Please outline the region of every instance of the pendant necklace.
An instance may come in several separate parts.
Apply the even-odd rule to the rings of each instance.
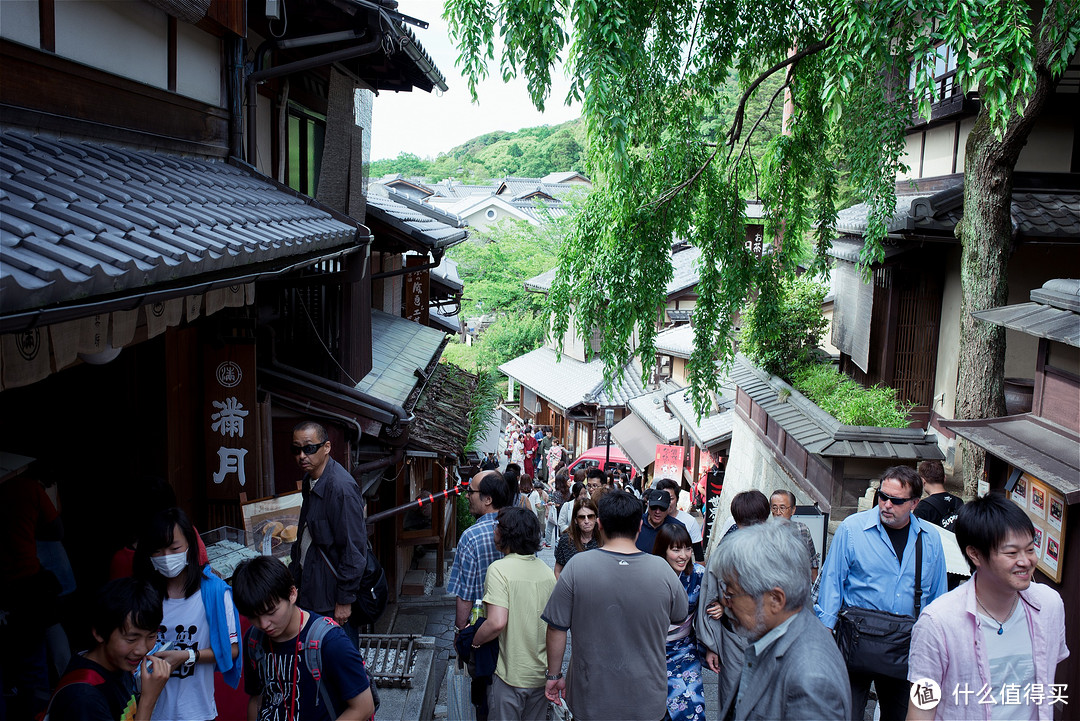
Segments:
[[[1003,627],[1005,623],[997,620],[995,616],[988,611],[976,594],[976,601],[978,605],[988,617],[990,617],[999,627],[997,631],[997,635],[1003,635],[1004,631]],[[1012,614],[1012,610],[1015,609],[1015,599],[1013,607],[1006,616],[1006,623]]]

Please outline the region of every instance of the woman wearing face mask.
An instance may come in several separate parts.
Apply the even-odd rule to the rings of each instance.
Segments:
[[[666,560],[678,576],[687,593],[689,604],[688,616],[680,623],[671,625],[668,630],[666,647],[668,682],[667,713],[672,721],[705,721],[705,704],[701,665],[696,637],[693,628],[705,567],[694,562],[691,538],[686,528],[680,523],[662,525],[657,533],[652,553]]]
[[[238,647],[239,616],[233,604],[231,589],[206,566],[199,563],[197,536],[186,514],[178,508],[170,508],[155,515],[143,530],[136,551],[134,566],[136,574],[154,585],[163,597],[163,619],[159,629],[158,642],[173,644],[169,649],[158,654],[168,660],[173,668],[172,677],[163,690],[151,716],[154,721],[213,719],[218,715],[214,697],[214,669],[220,670],[229,686],[237,687],[242,667]]]

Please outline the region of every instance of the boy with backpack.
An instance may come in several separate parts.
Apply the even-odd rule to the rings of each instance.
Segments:
[[[233,576],[233,599],[239,612],[250,619],[253,625],[246,635],[244,645],[244,686],[249,696],[248,721],[330,721],[334,719],[364,720],[373,717],[375,705],[366,670],[358,649],[333,619],[314,614],[296,606],[298,591],[289,570],[281,561],[269,556],[260,556],[241,563]]]
[[[73,656],[53,695],[43,718],[47,721],[117,721],[123,719],[149,721],[158,698],[171,672],[171,665],[162,658],[148,654],[155,646],[162,617],[162,603],[159,595],[149,583],[131,578],[121,578],[106,583],[97,595],[90,620],[97,645],[85,654]]]

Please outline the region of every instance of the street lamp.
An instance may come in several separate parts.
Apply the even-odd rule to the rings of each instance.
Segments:
[[[607,443],[605,461],[605,471],[607,470],[610,462],[611,430],[614,420],[614,410],[611,408],[607,408],[604,412],[605,425],[607,430]]]

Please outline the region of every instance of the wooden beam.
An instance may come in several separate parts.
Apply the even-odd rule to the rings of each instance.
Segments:
[[[39,47],[43,50],[51,53],[55,51],[55,0],[38,0],[39,24]]]

